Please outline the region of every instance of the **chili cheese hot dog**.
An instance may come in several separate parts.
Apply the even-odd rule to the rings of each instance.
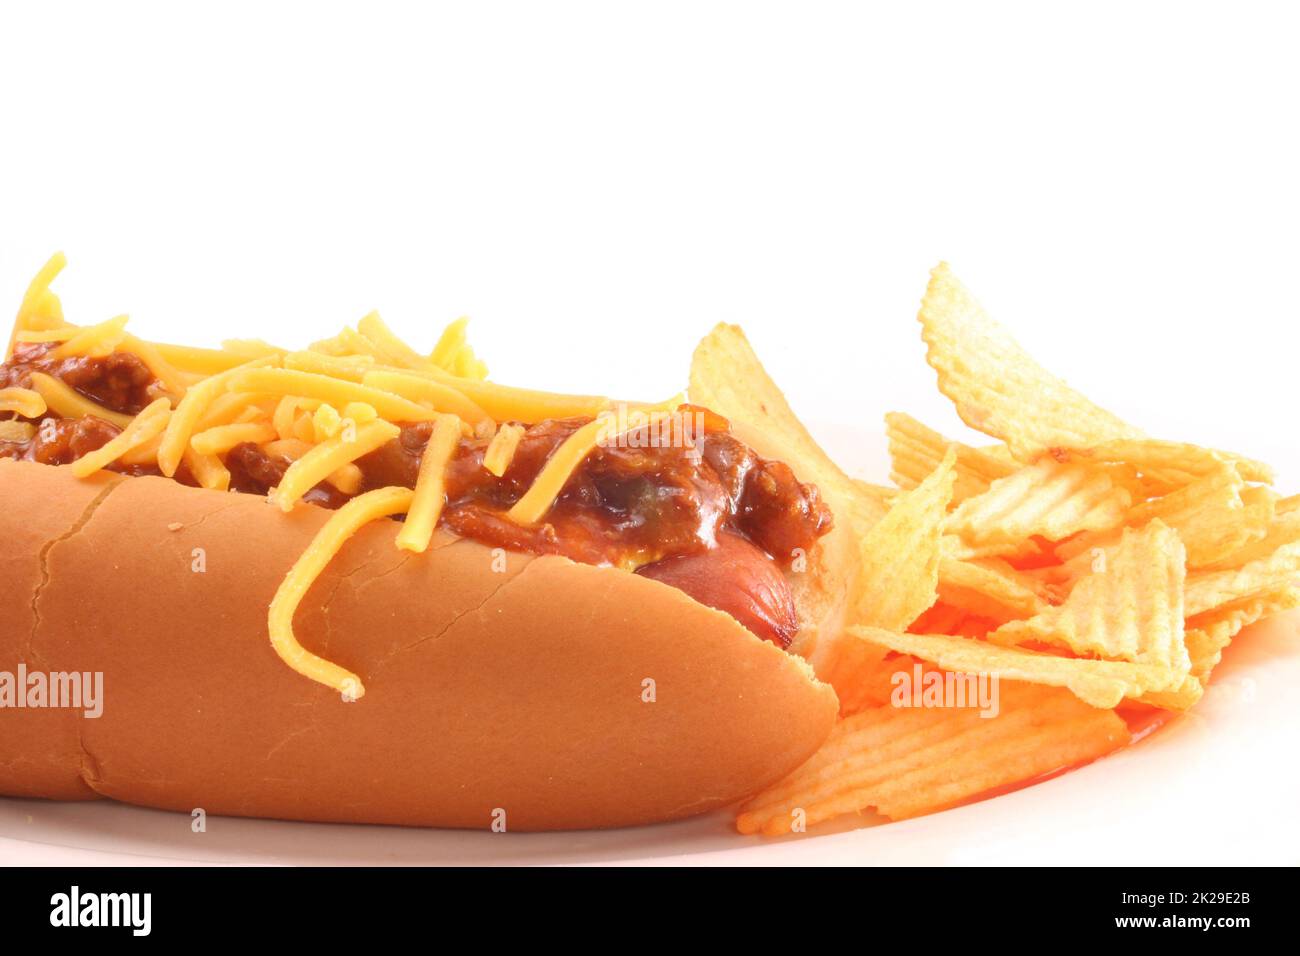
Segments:
[[[735,424],[704,405],[618,403],[594,396],[550,394],[492,384],[455,322],[429,355],[414,352],[372,314],[340,335],[297,352],[248,341],[205,350],[141,342],[118,319],[87,328],[68,324],[48,286],[54,267],[39,276],[24,302],[0,380],[0,540],[16,542],[0,559],[0,668],[103,673],[105,704],[98,719],[51,707],[0,710],[0,793],[67,798],[102,796],[164,808],[301,819],[486,827],[503,815],[515,830],[607,826],[667,820],[732,802],[776,780],[806,759],[829,733],[839,704],[802,657],[837,628],[847,563],[843,490],[800,478],[801,449],[766,443],[761,421]]]

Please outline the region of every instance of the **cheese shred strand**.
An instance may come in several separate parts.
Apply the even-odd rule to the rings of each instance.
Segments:
[[[440,415],[435,422],[434,429],[424,450],[420,465],[412,504],[405,523],[396,540],[398,548],[421,554],[427,549],[445,503],[447,468],[456,450],[460,434],[460,421],[455,415]]]
[[[312,585],[343,546],[360,528],[372,521],[406,512],[409,508],[414,494],[411,490],[399,487],[385,487],[357,496],[332,514],[290,570],[272,600],[268,615],[268,628],[272,647],[283,661],[297,673],[334,689],[350,700],[358,700],[366,693],[362,682],[356,674],[309,651],[300,644],[293,631],[293,616]]]

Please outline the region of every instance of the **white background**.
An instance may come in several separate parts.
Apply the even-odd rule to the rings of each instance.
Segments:
[[[956,417],[935,390],[913,318],[931,265],[944,258],[1035,356],[1102,404],[1158,436],[1196,439],[1284,463],[1292,449],[1300,202],[1298,19],[1283,4],[1115,4],[716,4],[221,4],[204,13],[160,4],[28,4],[0,13],[0,302],[13,303],[50,251],[64,249],[72,262],[59,283],[72,322],[130,312],[137,334],[198,344],[251,335],[295,345],[323,335],[375,308],[412,341],[427,347],[440,324],[463,313],[498,380],[658,399],[683,385],[693,342],[719,320],[741,322],[799,410],[819,423],[869,423],[898,406],[956,432]]]
[[[1160,437],[1195,439],[1277,462],[1284,492],[1300,487],[1300,456],[1294,431],[1300,200],[1298,17],[1281,4],[1217,4],[675,4],[308,5],[223,3],[203,12],[160,4],[7,4],[0,15],[0,311],[15,307],[30,276],[56,248],[72,261],[57,287],[74,323],[130,312],[138,335],[197,344],[257,335],[289,346],[325,336],[373,309],[425,349],[445,321],[469,313],[473,338],[499,381],[657,399],[683,387],[693,342],[719,320],[740,322],[795,405],[833,446],[863,442],[848,458],[871,478],[883,480],[879,416],[897,407],[961,434],[925,363],[914,315],[931,267],[944,258],[1035,356],[1103,405]],[[1131,767],[1143,801],[1098,831],[1118,833],[1177,804],[1188,818],[1151,844],[1130,833],[1120,860],[1083,829],[1061,858],[1160,863],[1193,845],[1205,860],[1294,858],[1297,832],[1276,816],[1248,835],[1215,840],[1192,793],[1219,807],[1240,800],[1233,784],[1294,801],[1300,782],[1284,761],[1219,762],[1248,753],[1225,737],[1190,760],[1172,735],[1163,767],[1200,767],[1194,780]],[[1282,686],[1234,730],[1266,750],[1293,745],[1294,707]],[[1102,778],[1142,756],[1139,749],[1048,786],[1106,812],[1121,791]],[[1018,819],[1032,791],[994,811]],[[36,825],[67,811],[35,804]]]

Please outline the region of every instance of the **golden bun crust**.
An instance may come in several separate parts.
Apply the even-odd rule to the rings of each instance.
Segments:
[[[66,469],[0,459],[0,670],[102,671],[104,711],[97,720],[66,709],[0,709],[0,794],[62,798],[100,796],[180,811],[309,820],[487,828],[503,810],[507,830],[607,827],[674,819],[729,804],[780,778],[811,755],[830,732],[838,704],[831,687],[817,682],[806,662],[760,640],[729,618],[652,579],[557,559],[493,551],[475,542],[441,534],[424,556],[394,548],[395,522],[379,521],[355,535],[309,592],[294,623],[302,644],[361,675],[367,695],[353,703],[289,670],[268,644],[266,614],[274,591],[328,514],[309,505],[285,516],[259,497],[199,490],[156,478],[75,479]],[[645,680],[654,681],[654,703],[642,700]]]

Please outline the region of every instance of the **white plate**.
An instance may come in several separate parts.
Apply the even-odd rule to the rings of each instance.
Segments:
[[[209,817],[205,833],[191,833],[189,816],[108,803],[68,803],[0,798],[0,863],[40,865],[225,864],[546,864],[617,863],[658,864],[1121,864],[1199,865],[1300,863],[1300,775],[1294,760],[1300,709],[1300,611],[1247,630],[1234,641],[1204,698],[1193,711],[1136,745],[1076,771],[997,798],[901,823],[885,823],[874,817],[851,819],[801,836],[772,840],[735,834],[730,815],[721,813],[675,824],[603,832],[512,834],[319,824]],[[838,458],[868,475],[880,475],[881,442],[842,430],[819,431]]]

